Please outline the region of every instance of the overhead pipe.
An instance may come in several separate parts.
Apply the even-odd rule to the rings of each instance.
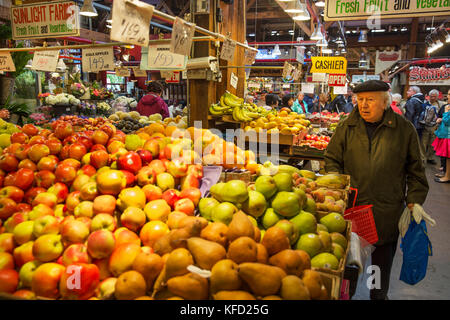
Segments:
[[[316,41],[310,40],[308,41],[277,41],[259,42],[251,42],[247,44],[252,45],[258,45],[262,46],[269,45],[312,45],[316,44]]]

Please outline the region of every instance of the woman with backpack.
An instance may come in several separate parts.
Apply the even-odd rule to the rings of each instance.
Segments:
[[[446,158],[446,170],[444,176],[440,178],[438,177],[435,178],[435,181],[439,183],[450,183],[450,104],[445,105],[445,111],[443,115],[442,120],[439,127],[436,131],[436,138],[432,145],[434,147],[437,156],[444,157]]]

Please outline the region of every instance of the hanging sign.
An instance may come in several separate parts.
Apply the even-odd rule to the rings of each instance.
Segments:
[[[32,62],[32,69],[40,71],[55,72],[57,66],[59,54],[59,50],[49,50],[47,51],[38,51],[34,52],[34,54]]]
[[[329,86],[338,87],[346,86],[346,74],[330,74],[328,78],[328,84]]]
[[[112,46],[108,48],[90,48],[82,50],[82,68],[84,72],[96,72],[104,70],[112,70],[114,67],[114,55]]]
[[[147,72],[146,70],[142,70],[138,68],[133,68],[133,72],[135,77],[147,77]]]
[[[450,15],[450,0],[370,0],[326,0],[324,16],[324,21],[361,20],[379,18],[403,18],[429,16]]]
[[[443,67],[437,68],[414,67],[410,70],[409,77],[409,85],[420,85],[441,86],[450,85],[450,69],[443,65]]]
[[[6,53],[0,53],[0,71],[12,72],[16,71],[14,63],[11,56],[9,52],[4,52]]]
[[[389,68],[393,65],[398,61],[400,60],[401,54],[401,50],[397,51],[381,51],[381,52],[377,50],[376,52],[375,69],[375,74],[378,74],[384,71]]]
[[[150,45],[148,48],[148,58],[147,69],[158,70],[182,70],[186,68],[187,58],[186,56],[170,52],[170,44],[163,44],[161,45]]]
[[[258,52],[258,50],[257,49],[251,50],[253,49],[245,49],[244,54],[244,64],[247,65],[252,65],[255,61],[256,56]]]
[[[372,80],[380,80],[380,75],[352,75],[352,83],[361,83],[365,81]]]
[[[307,94],[314,94],[314,84],[312,83],[302,83],[301,85],[301,89],[302,93]]]
[[[304,63],[305,49],[305,47],[303,46],[297,46],[296,49],[296,58],[297,62],[298,62],[302,64]]]
[[[177,16],[173,24],[170,51],[170,52],[187,56],[189,57],[193,38],[195,30],[195,25],[184,21]]]
[[[236,42],[228,38],[226,38],[223,44],[221,53],[220,58],[222,59],[230,62],[233,61],[235,53],[236,43]]]
[[[168,72],[166,73],[165,82],[168,83],[179,83],[180,81],[180,72],[178,71],[174,71],[172,72]]]
[[[347,60],[343,57],[311,57],[312,66],[310,72],[313,73],[323,73],[346,74],[347,68]]]
[[[312,73],[312,81],[315,82],[326,82],[328,81],[327,76],[327,74],[325,73]]]
[[[124,67],[120,68],[116,68],[115,71],[116,75],[122,77],[128,77],[130,76],[130,72],[128,68],[123,68]]]
[[[237,89],[238,77],[233,73],[231,73],[230,82],[231,86],[236,89]]]
[[[336,95],[344,94],[342,95],[344,95],[348,93],[347,84],[344,86],[335,86],[333,89],[333,93]]]
[[[13,40],[47,38],[52,38],[70,36],[80,36],[79,17],[79,6],[73,1],[55,1],[53,2],[27,4],[16,6],[11,6],[11,27]]]
[[[151,18],[153,14],[154,7],[144,2],[136,0],[116,0],[113,2],[112,13],[112,26],[110,36],[111,40],[124,42],[141,46],[147,46],[149,42],[149,27]]]
[[[295,70],[295,67],[286,61],[283,68],[282,74],[282,78],[287,80],[288,81],[294,80],[293,79],[293,74]]]

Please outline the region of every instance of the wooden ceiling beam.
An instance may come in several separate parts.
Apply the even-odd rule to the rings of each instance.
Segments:
[[[256,0],[248,0],[246,6],[246,11],[248,12],[251,7],[253,7],[254,3],[255,5]]]

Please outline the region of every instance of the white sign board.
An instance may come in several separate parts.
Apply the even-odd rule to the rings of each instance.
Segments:
[[[187,57],[183,55],[177,54],[170,52],[170,44],[163,44],[161,45],[150,45],[148,48],[148,54],[147,69],[158,70],[182,70],[186,68]]]
[[[44,51],[38,51],[34,52],[34,54],[32,64],[32,69],[40,71],[54,72],[56,69],[58,61],[59,54],[59,50],[48,50]]]
[[[0,53],[0,71],[12,72],[16,71],[14,63],[11,56],[9,52],[5,52],[7,53]]]
[[[82,50],[82,66],[83,72],[96,72],[104,70],[110,70],[114,69],[114,58],[113,47],[108,47],[110,48],[104,47],[106,48],[90,48]]]
[[[233,73],[231,73],[230,82],[231,86],[235,88],[236,89],[237,89],[238,77]]]
[[[302,93],[307,94],[313,94],[314,92],[314,84],[312,83],[302,83],[301,85],[301,89]]]
[[[195,30],[195,25],[188,23],[184,21],[177,16],[173,24],[170,51],[173,53],[189,56],[191,48],[193,38]]]
[[[328,82],[327,74],[325,73],[312,73],[312,81],[315,82]]]
[[[333,87],[333,91],[335,95],[343,94],[347,94],[348,89],[347,88],[347,84],[344,86],[337,86]]]

